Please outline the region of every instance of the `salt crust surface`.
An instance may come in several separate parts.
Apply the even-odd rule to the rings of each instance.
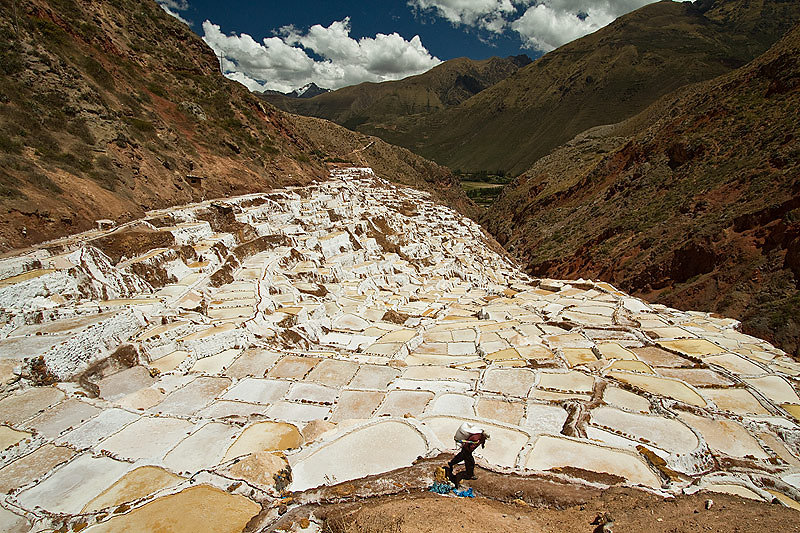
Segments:
[[[46,529],[96,516],[83,508],[136,468],[149,494],[137,499],[127,521],[141,520],[137,510],[165,509],[170,494],[185,502],[205,492],[239,510],[234,521],[249,519],[248,497],[270,506],[276,493],[226,477],[232,461],[263,450],[284,453],[292,474],[291,490],[303,490],[409,465],[417,458],[455,450],[452,434],[464,420],[484,426],[492,437],[475,455],[482,466],[500,471],[568,473],[570,467],[618,476],[629,484],[674,493],[702,488],[767,499],[766,482],[784,498],[800,498],[798,364],[770,344],[737,331],[738,322],[699,312],[679,311],[632,298],[605,282],[530,279],[508,259],[493,252],[479,226],[416,191],[392,186],[365,169],[339,169],[329,180],[301,189],[287,189],[152,212],[138,225],[172,233],[179,245],[192,247],[197,257],[187,263],[171,248],[145,251],[116,265],[92,244],[94,238],[126,230],[96,231],[55,241],[21,255],[0,260],[0,306],[8,318],[0,333],[5,383],[39,355],[59,384],[34,388],[24,379],[5,387],[0,398],[0,417],[7,445],[0,466],[46,465],[0,499],[0,521]],[[117,360],[85,378],[100,385],[96,399],[71,380],[127,343],[133,346],[137,366],[129,370]],[[246,243],[201,219],[203,212],[223,208],[262,239]],[[164,276],[141,277],[132,271],[137,263]],[[653,466],[655,453],[679,478]],[[191,486],[217,487],[191,492]]]

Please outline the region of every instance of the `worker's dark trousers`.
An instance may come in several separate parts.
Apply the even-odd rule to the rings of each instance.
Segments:
[[[451,468],[457,464],[463,461],[465,465],[465,473],[467,477],[472,477],[474,474],[474,470],[475,462],[472,453],[472,451],[466,448],[462,448],[460,452],[452,459],[448,463]]]

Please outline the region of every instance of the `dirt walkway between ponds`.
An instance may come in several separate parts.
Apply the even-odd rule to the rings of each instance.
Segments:
[[[323,531],[333,533],[458,533],[466,531],[521,533],[590,533],[598,527],[592,523],[601,512],[614,519],[613,531],[619,533],[695,533],[702,532],[783,533],[800,532],[800,512],[775,504],[754,501],[731,495],[704,492],[667,499],[641,490],[616,485],[600,488],[547,476],[524,476],[500,474],[476,468],[477,480],[463,482],[462,488],[472,487],[478,496],[472,499],[438,495],[427,491],[435,469],[450,456],[445,454],[437,458],[420,461],[412,467],[294,495],[292,501],[305,504],[290,510],[271,527],[254,531],[298,531],[311,515],[324,522]],[[591,482],[613,485],[615,481],[610,475],[608,480],[598,477]],[[712,507],[706,510],[706,502],[713,499]]]

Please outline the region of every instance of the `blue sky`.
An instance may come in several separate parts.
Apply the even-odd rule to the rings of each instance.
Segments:
[[[326,0],[263,1],[229,0],[225,2],[210,0],[156,0],[167,12],[187,23],[217,53],[224,74],[255,91],[270,89],[287,92],[313,81],[323,87],[334,89],[367,81],[377,82],[402,78],[423,72],[448,59],[464,56],[474,59],[522,54],[535,58],[563,44],[601,28],[620,16],[654,0]]]
[[[302,28],[308,28],[316,24],[326,26],[350,16],[352,38],[373,37],[378,33],[388,34],[397,32],[408,41],[418,34],[426,48],[435,56],[443,60],[465,56],[475,59],[522,54],[537,56],[542,52],[524,48],[522,42],[515,34],[497,35],[467,26],[457,27],[442,18],[426,14],[415,15],[413,10],[404,1],[388,1],[384,2],[343,0],[282,2],[278,1],[255,2],[246,0],[230,0],[223,2],[208,0],[189,0],[189,7],[184,16],[193,23],[191,27],[198,35],[203,35],[202,22],[208,20],[219,25],[227,33],[233,32],[250,34],[256,40],[271,36],[280,28],[289,24]],[[385,3],[384,9],[375,9],[376,4]]]

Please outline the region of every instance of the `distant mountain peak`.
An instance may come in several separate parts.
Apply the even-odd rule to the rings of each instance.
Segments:
[[[287,94],[287,96],[298,98],[311,98],[320,94],[331,92],[331,89],[323,88],[319,87],[313,81]]]

